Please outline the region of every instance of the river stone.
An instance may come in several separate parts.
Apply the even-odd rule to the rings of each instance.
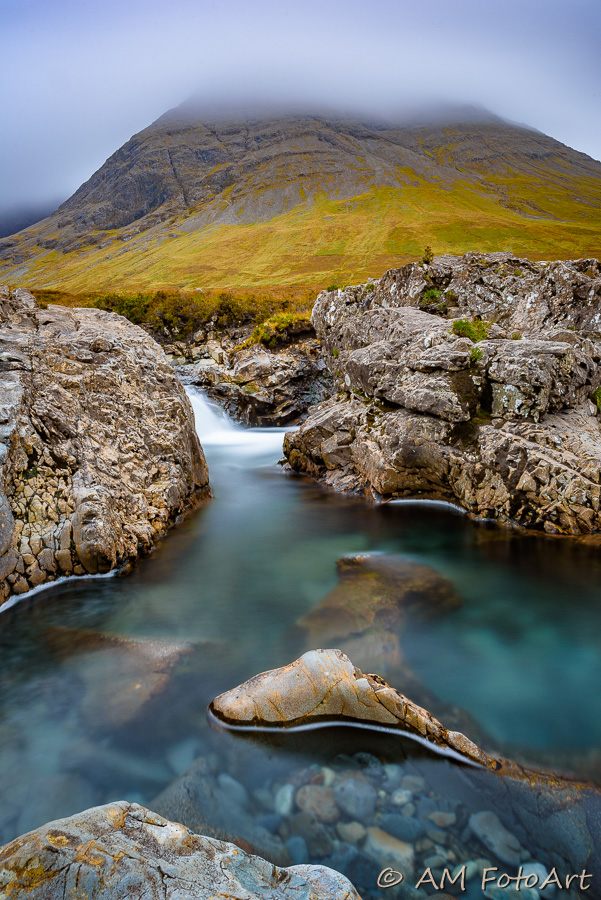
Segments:
[[[121,900],[125,897],[143,897],[147,900],[190,900],[217,895],[239,900],[285,900],[360,900],[351,883],[339,873],[321,866],[300,866],[281,870],[257,856],[251,856],[235,845],[194,834],[181,825],[171,822],[136,804],[120,801],[105,806],[93,808],[70,818],[52,822],[6,845],[0,852],[0,894],[15,900],[61,900],[65,897],[85,896],[89,900]]]
[[[414,869],[415,853],[413,846],[390,835],[377,827],[367,828],[367,834],[363,848],[366,853],[381,864],[381,868],[390,867],[405,874]]]
[[[29,291],[1,289],[0,294],[0,508],[0,601],[63,575],[98,574],[130,563],[148,552],[186,512],[210,496],[207,465],[196,433],[192,406],[159,345],[146,332],[123,317],[97,309],[40,308]],[[10,568],[6,554],[17,555],[16,565]],[[20,578],[9,578],[16,567]],[[32,555],[37,563],[25,562]]]
[[[340,816],[340,812],[335,797],[335,791],[331,788],[316,784],[307,784],[300,788],[296,794],[296,804],[301,811],[312,813],[318,819],[323,822],[330,823],[336,822]]]
[[[388,726],[395,730],[421,738],[435,746],[449,749],[470,760],[485,764],[486,756],[464,735],[448,731],[426,711],[392,688],[377,676],[365,675],[339,650],[314,650],[306,653],[292,664],[256,676],[242,685],[219,696],[210,703],[210,711],[220,722],[231,727],[290,727],[348,720],[365,721]]]
[[[377,791],[361,773],[348,772],[336,783],[333,789],[337,804],[350,818],[365,821],[371,819],[375,810],[377,798]]]
[[[469,825],[474,835],[500,860],[510,865],[519,865],[522,849],[518,839],[505,828],[495,813],[488,810],[472,814],[469,820]]]
[[[413,843],[423,837],[425,833],[425,828],[423,823],[417,819],[394,813],[386,813],[379,818],[378,823],[384,831],[401,840],[411,843]]]

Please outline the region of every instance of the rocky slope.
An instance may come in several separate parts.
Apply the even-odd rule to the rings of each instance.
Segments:
[[[413,264],[386,273],[379,282],[318,295],[312,318],[329,366],[338,379],[339,393],[313,409],[300,430],[287,436],[284,449],[292,468],[320,479],[339,490],[364,491],[379,499],[413,496],[451,501],[475,516],[558,533],[576,534],[600,531],[601,432],[596,401],[601,380],[601,265],[594,259],[537,264],[502,253],[484,255],[471,253],[463,257],[439,257],[431,265]]]
[[[340,116],[255,114],[217,117],[187,104],[170,111],[126,143],[49,218],[0,243],[0,277],[27,285],[69,287],[76,290],[154,285],[192,287],[295,283],[318,284],[355,278],[417,256],[428,242],[449,252],[462,252],[476,241],[484,250],[505,247],[536,256],[575,252],[599,253],[599,209],[601,198],[601,164],[534,130],[513,125],[488,114],[452,110],[428,124],[369,122]]]
[[[202,897],[227,897],[233,900],[252,900],[259,897],[269,900],[360,900],[349,881],[337,872],[322,866],[303,865],[280,869],[232,844],[193,834],[181,825],[169,821],[135,804],[120,801],[53,822],[12,842],[0,850],[0,894],[12,900],[57,900],[68,897],[85,897],[89,900],[120,900],[124,897],[143,897],[149,900],[197,900]]]
[[[106,572],[147,552],[183,513],[209,495],[208,470],[195,430],[191,405],[161,349],[145,332],[118,315],[90,309],[41,308],[28,291],[0,288],[0,440],[0,601],[65,575]]]

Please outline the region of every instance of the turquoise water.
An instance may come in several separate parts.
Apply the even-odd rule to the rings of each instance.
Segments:
[[[337,583],[335,561],[346,554],[387,552],[426,564],[451,581],[463,602],[458,610],[427,621],[406,621],[400,636],[404,656],[424,688],[444,704],[462,708],[499,749],[532,762],[551,763],[590,776],[601,770],[601,555],[596,547],[545,537],[529,537],[470,520],[454,509],[434,504],[400,503],[374,507],[357,498],[334,495],[278,466],[284,429],[246,430],[233,425],[197,394],[193,399],[199,433],[209,464],[214,499],[171,533],[155,553],[128,576],[69,581],[23,599],[0,616],[0,838],[5,841],[47,820],[120,797],[149,803],[200,753],[206,751],[214,767],[261,788],[266,781],[261,765],[241,776],[240,748],[251,754],[248,742],[228,753],[206,729],[205,709],[212,698],[258,672],[286,663],[305,649],[291,639],[298,619],[318,604]],[[109,652],[59,630],[66,627],[96,633],[185,642],[193,647],[142,712],[130,718],[105,713],[124,694],[124,675]],[[282,751],[277,758],[283,772],[300,765],[298,755]],[[385,664],[375,651],[368,670],[378,672]],[[327,737],[318,752],[328,754]]]

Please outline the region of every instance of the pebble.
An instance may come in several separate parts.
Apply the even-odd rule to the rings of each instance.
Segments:
[[[253,791],[253,797],[261,807],[269,812],[274,812],[274,799],[271,791],[265,788],[259,788]]]
[[[441,829],[434,827],[427,827],[427,833],[428,837],[437,844],[445,845],[448,840],[448,833]]]
[[[413,843],[424,836],[425,830],[423,823],[413,818],[410,818],[394,813],[383,814],[379,819],[378,822],[382,829],[397,838],[401,840]]]
[[[439,828],[448,828],[456,823],[456,815],[453,813],[436,811],[429,814],[428,818],[433,824]]]
[[[425,784],[423,777],[412,775],[406,775],[401,780],[401,787],[413,793],[420,793],[424,791]]]
[[[323,822],[332,823],[338,820],[340,816],[340,811],[336,802],[333,789],[319,784],[309,784],[300,788],[296,795],[296,804],[300,810],[311,813],[318,819]]]
[[[424,868],[428,868],[432,869],[443,868],[446,863],[446,858],[440,855],[436,854],[431,856],[424,859],[423,864]]]
[[[360,822],[355,821],[347,823],[343,822],[338,822],[336,827],[338,834],[343,841],[353,845],[359,843],[365,836],[367,832],[364,826]]]
[[[336,778],[336,773],[331,768],[327,767],[322,767],[321,772],[323,779],[323,783],[325,787],[332,787]]]
[[[452,876],[454,879],[465,865],[465,881],[468,882],[478,874],[479,870],[477,861],[470,860],[465,863],[461,863],[454,868],[452,872]]]
[[[398,806],[404,806],[410,802],[412,798],[412,794],[411,791],[399,788],[392,793],[391,798],[391,804]]]
[[[494,812],[489,810],[471,814],[469,821],[469,825],[472,832],[498,859],[510,865],[519,865],[522,848],[518,839],[505,828],[498,817]]]
[[[255,821],[259,826],[264,828],[271,833],[275,833],[279,827],[282,821],[282,817],[276,813],[267,813],[256,817]]]
[[[397,764],[392,764],[384,764],[384,770],[385,776],[389,782],[397,784],[400,783],[403,773],[402,767]]]
[[[398,871],[413,870],[415,857],[413,846],[392,836],[379,828],[371,827],[367,831],[364,847],[365,852],[376,860],[384,867],[389,866]]]
[[[416,812],[416,807],[412,802],[403,807],[402,811],[402,815],[409,817],[414,817]]]
[[[274,808],[276,813],[283,817],[290,816],[294,807],[294,789],[293,785],[287,783],[278,789],[274,801]]]
[[[334,785],[333,791],[336,802],[342,811],[346,813],[350,818],[364,821],[370,819],[374,814],[377,796],[377,792],[369,782],[360,774],[349,773]]]
[[[294,865],[303,865],[309,863],[309,852],[305,840],[300,835],[294,835],[289,837],[285,844],[290,854]]]
[[[222,772],[217,777],[217,781],[219,786],[225,795],[232,801],[241,807],[246,808],[249,803],[249,798],[247,790],[242,784],[227,773]]]
[[[549,873],[545,866],[539,863],[533,862],[528,862],[523,865],[523,875],[530,875],[535,874],[538,876],[539,880],[538,884],[534,886],[543,898],[550,898],[555,896],[557,888],[556,884],[550,884],[541,890],[540,886],[549,875]]]

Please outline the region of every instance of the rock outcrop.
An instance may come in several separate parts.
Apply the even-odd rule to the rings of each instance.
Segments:
[[[149,900],[197,900],[201,897],[227,897],[233,900],[254,900],[259,897],[265,900],[360,900],[350,881],[339,873],[323,866],[302,865],[281,869],[258,857],[250,855],[236,845],[193,834],[181,825],[169,821],[136,804],[120,801],[101,807],[96,807],[66,819],[58,820],[17,839],[0,850],[0,895],[8,900],[61,900],[66,897],[85,897],[89,900],[121,900],[125,897],[143,897]]]
[[[259,675],[218,697],[210,704],[210,715],[221,727],[248,732],[279,732],[345,724],[409,737],[442,754],[464,762],[459,778],[481,811],[490,810],[486,823],[498,818],[500,833],[504,828],[519,829],[524,847],[537,856],[541,851],[551,863],[573,872],[585,866],[597,876],[601,876],[601,851],[599,825],[601,813],[601,790],[590,784],[584,784],[557,774],[528,768],[509,760],[489,755],[463,734],[447,729],[427,711],[393,688],[377,675],[363,674],[340,650],[313,650],[291,664]],[[480,819],[475,819],[472,831],[476,832]],[[449,787],[450,769],[445,776]]]
[[[232,418],[248,426],[279,426],[298,423],[305,417],[307,408],[329,397],[334,389],[334,381],[320,353],[319,342],[312,338],[294,341],[277,349],[269,349],[259,344],[235,348],[227,338],[220,340],[202,340],[187,346],[181,345],[176,349],[184,353],[184,358],[174,357],[176,369],[183,383],[198,386],[221,405]]]
[[[0,288],[0,601],[65,575],[107,572],[149,551],[170,526],[189,509],[210,495],[206,462],[196,434],[191,405],[161,349],[145,332],[118,315],[93,309],[41,308],[28,291]]]
[[[319,294],[311,317],[329,366],[338,378],[339,393],[313,409],[299,431],[286,437],[285,452],[292,467],[322,480],[337,489],[364,491],[379,499],[414,497],[444,499],[459,505],[475,517],[489,518],[555,533],[588,533],[600,530],[601,431],[596,403],[601,379],[601,266],[596,259],[537,264],[502,253],[486,255],[472,254],[461,257],[439,257],[430,265],[413,264],[386,273],[378,283]]]

